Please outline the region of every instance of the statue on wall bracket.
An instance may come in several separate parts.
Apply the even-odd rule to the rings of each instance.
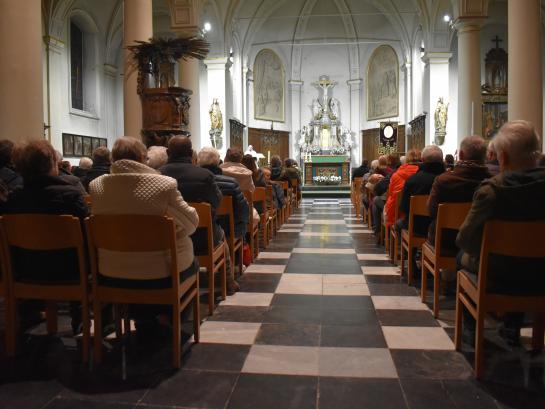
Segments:
[[[435,128],[435,138],[434,143],[439,146],[443,145],[445,141],[447,121],[448,119],[448,109],[449,103],[444,103],[443,97],[440,97],[437,103],[434,116]]]
[[[221,135],[223,130],[223,122],[222,115],[219,104],[218,99],[214,98],[211,106],[209,112],[211,123],[211,128],[209,132],[211,142],[213,147],[217,149],[222,149],[222,139]]]

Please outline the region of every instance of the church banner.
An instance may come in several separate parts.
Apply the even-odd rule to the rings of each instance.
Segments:
[[[398,135],[398,122],[381,122],[379,130],[379,146],[378,151],[379,155],[387,155],[398,152],[398,145],[397,141]]]

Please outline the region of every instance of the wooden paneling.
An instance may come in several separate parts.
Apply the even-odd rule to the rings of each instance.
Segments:
[[[248,128],[248,144],[253,146],[255,151],[261,153],[267,157],[267,152],[270,151],[270,156],[279,155],[282,160],[289,157],[289,132],[283,131],[274,131],[274,135],[272,138],[267,136],[271,134],[271,129]]]
[[[413,149],[417,149],[422,150],[425,146],[425,136],[426,116],[427,115],[423,114],[410,121],[411,130],[411,134],[408,139],[408,150]]]
[[[378,148],[379,150],[379,128],[373,128],[373,129],[362,130],[362,160],[366,159],[370,161],[375,159],[379,157]],[[405,145],[405,125],[398,125],[398,138],[397,142],[398,146],[398,154],[401,155],[405,154],[406,150]]]

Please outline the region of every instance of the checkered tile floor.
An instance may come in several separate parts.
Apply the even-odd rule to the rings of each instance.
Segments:
[[[486,356],[489,382],[479,383],[473,380],[471,352],[465,356],[455,351],[453,344],[453,301],[443,298],[440,320],[434,320],[428,305],[421,303],[417,289],[408,286],[400,277],[398,268],[391,264],[381,248],[375,245],[373,234],[356,218],[349,200],[316,199],[304,200],[301,207],[282,228],[270,245],[240,279],[241,291],[221,302],[212,316],[206,319],[201,328],[201,343],[192,345],[185,351],[183,368],[174,374],[150,376],[150,369],[130,368],[128,385],[115,381],[114,394],[92,382],[90,389],[65,386],[60,392],[53,393],[47,408],[76,407],[83,401],[88,408],[101,407],[108,400],[108,408],[154,407],[254,409],[437,408],[545,408],[543,354],[530,358],[524,350],[500,350],[496,344],[486,345],[491,354]],[[0,408],[4,389],[0,386]]]

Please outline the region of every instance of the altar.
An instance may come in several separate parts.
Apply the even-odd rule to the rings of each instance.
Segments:
[[[313,99],[312,106],[312,117],[307,126],[303,126],[300,132],[300,142],[301,164],[304,170],[304,185],[350,185],[350,174],[351,152],[353,141],[353,133],[342,125],[340,102],[329,94],[337,84],[326,75],[322,75],[317,82],[311,83],[319,92],[318,98]]]
[[[320,184],[316,182],[322,178],[331,180],[331,176],[340,177],[340,183],[332,183],[330,184],[350,185],[350,156],[346,155],[315,155],[313,156],[306,156],[304,164],[304,181],[305,185]]]

